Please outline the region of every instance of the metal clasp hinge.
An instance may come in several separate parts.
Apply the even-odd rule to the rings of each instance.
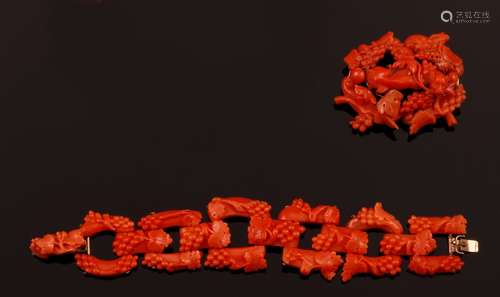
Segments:
[[[77,249],[77,252],[84,253],[88,253],[86,254],[91,255],[90,238],[91,237],[86,237],[85,240],[85,246],[81,248]]]
[[[460,254],[464,254],[465,252],[472,253],[478,253],[479,251],[479,244],[477,240],[473,240],[467,239],[466,240],[465,235],[460,235],[454,236],[450,234],[448,237],[448,241],[449,253],[451,255],[455,253]]]

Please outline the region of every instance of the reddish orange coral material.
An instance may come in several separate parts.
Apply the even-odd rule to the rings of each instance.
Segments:
[[[189,210],[176,210],[150,214],[142,218],[138,226],[142,229],[134,229],[134,222],[128,218],[90,211],[84,218],[84,223],[77,229],[49,234],[31,239],[30,248],[33,255],[43,259],[69,253],[75,254],[76,265],[88,274],[99,277],[116,277],[129,272],[137,266],[138,254],[144,254],[143,266],[170,272],[182,270],[195,270],[201,267],[201,249],[209,249],[204,266],[217,269],[242,270],[250,272],[266,269],[266,246],[283,247],[282,261],[284,265],[298,268],[301,274],[305,276],[318,269],[324,278],[331,280],[343,263],[342,281],[348,281],[356,274],[369,274],[374,276],[395,275],[401,271],[401,256],[412,256],[408,270],[421,275],[432,275],[440,273],[453,273],[459,271],[463,265],[461,258],[456,256],[426,256],[437,248],[433,233],[449,234],[448,243],[449,253],[478,252],[478,241],[465,239],[467,220],[461,215],[438,217],[422,217],[412,216],[408,221],[411,234],[402,234],[402,226],[394,216],[384,210],[381,203],[377,202],[373,208],[363,208],[348,222],[347,227],[336,226],[339,221],[339,210],[334,206],[319,205],[313,208],[299,197],[279,213],[279,220],[273,220],[270,215],[270,205],[263,201],[237,197],[212,199],[208,208],[212,221],[201,223],[201,213]],[[228,224],[221,220],[233,216],[249,217],[248,242],[253,246],[230,248],[231,236]],[[114,232],[113,251],[119,257],[111,260],[100,259],[91,255],[89,238],[105,231]],[[368,249],[368,234],[362,230],[379,229],[387,232],[380,243],[380,252],[385,256],[373,257],[364,256]],[[298,248],[300,238],[305,229],[300,223],[322,224],[321,232],[312,238],[312,250]],[[180,251],[173,253],[162,253],[172,243],[172,239],[162,228],[179,227]],[[347,253],[345,264],[337,253]]]
[[[204,266],[219,269],[227,268],[231,270],[238,270],[242,269],[246,272],[253,272],[267,268],[267,263],[265,257],[266,252],[264,246],[253,246],[249,247],[226,248],[218,249],[209,249],[207,257]]]
[[[392,215],[383,209],[382,203],[377,202],[373,208],[368,208],[364,207],[348,222],[347,227],[360,230],[379,229],[389,233],[401,234],[403,232],[403,228],[399,221]]]
[[[298,268],[300,271],[301,275],[306,276],[310,274],[314,270],[319,270],[324,278],[328,280],[332,280],[338,269],[342,264],[343,262],[342,258],[332,251],[318,251],[287,247],[283,249],[282,260],[283,264],[286,265]]]
[[[104,231],[110,231],[118,233],[123,232],[132,232],[134,229],[134,222],[127,218],[122,216],[115,216],[107,214],[103,214],[96,212],[90,211],[84,218],[84,223],[77,229],[72,230],[68,232],[64,231],[57,232],[53,234],[48,234],[40,238],[35,238],[31,240],[30,249],[32,254],[44,259],[48,258],[49,256],[70,253],[74,253],[85,247],[86,243],[85,237],[90,237]]]
[[[432,276],[436,274],[445,273],[455,273],[461,270],[464,264],[461,258],[457,256],[453,256],[415,256],[411,257],[410,262],[408,266],[408,270],[420,275]]]
[[[361,274],[368,274],[379,277],[387,275],[394,276],[400,273],[401,269],[402,260],[400,256],[388,255],[384,256],[372,257],[354,254],[347,254],[346,259],[341,277],[343,282],[349,281],[354,275]]]
[[[134,222],[128,218],[123,216],[118,216],[106,214],[102,214],[94,211],[90,211],[84,218],[84,223],[80,227],[81,232],[84,237],[90,237],[95,235],[98,233],[106,231],[110,231],[118,233],[125,232],[130,232],[134,230]]]
[[[426,255],[430,253],[436,249],[437,245],[436,240],[432,238],[432,234],[428,229],[414,235],[400,234],[385,234],[383,238],[380,243],[380,252],[387,255]]]
[[[138,230],[131,232],[117,233],[113,242],[113,251],[118,256],[147,253],[160,253],[172,243],[172,238],[161,229],[157,230],[152,230],[148,231]]]
[[[183,270],[195,270],[201,268],[201,251],[185,251],[187,252],[170,253],[166,254],[158,253],[146,253],[142,262],[144,266],[159,270],[165,270],[169,272],[173,272]]]
[[[202,216],[200,212],[191,210],[169,210],[156,213],[152,213],[140,219],[138,225],[144,230],[164,229],[174,227],[180,227],[193,226],[198,224],[201,222]]]
[[[458,122],[453,114],[465,100],[465,91],[459,79],[463,72],[463,63],[461,58],[445,45],[449,38],[448,34],[440,33],[427,36],[416,34],[410,36],[403,42],[396,38],[392,32],[388,32],[379,39],[374,41],[370,45],[363,44],[349,52],[344,59],[350,72],[342,81],[341,86],[343,95],[334,98],[335,104],[349,104],[358,114],[350,123],[353,129],[363,132],[375,124],[381,124],[397,130],[399,119],[409,126],[409,134],[415,134],[424,126],[436,123],[437,119],[444,118],[448,126],[455,126]],[[394,59],[385,66],[379,64],[388,53]],[[405,98],[401,91],[409,90],[413,93]]]
[[[347,253],[366,254],[368,247],[368,235],[366,232],[349,228],[332,225],[326,224],[328,225],[323,225],[319,234],[312,238],[312,248],[316,250],[325,251],[331,251]]]
[[[297,221],[301,223],[329,224],[338,224],[340,217],[340,213],[337,207],[335,206],[319,205],[313,208],[306,202],[302,198],[297,198],[293,200],[291,205],[288,205],[279,213],[278,218],[280,220],[288,220]]]
[[[408,221],[410,233],[417,233],[423,230],[430,230],[431,233],[436,234],[466,234],[467,220],[463,215],[456,215],[454,216],[433,217],[415,216],[411,216]]]
[[[80,229],[76,229],[68,232],[64,231],[60,231],[53,234],[47,234],[42,237],[37,237],[32,239],[30,245],[30,249],[33,255],[43,259],[47,259],[50,256],[60,255],[70,253],[75,253],[76,251],[85,247],[86,243],[85,239]]]
[[[305,232],[305,228],[295,221],[290,221],[274,220],[266,216],[252,216],[250,220],[250,224],[248,228],[248,243],[256,245],[281,246],[284,247],[297,247],[302,233]]]
[[[222,221],[215,221],[210,223],[202,223],[198,225],[189,227],[184,227],[180,229],[180,251],[187,251],[208,248],[220,248],[228,246],[231,240],[231,237],[228,225]]]
[[[102,277],[115,277],[130,272],[133,268],[137,267],[137,261],[138,257],[134,255],[127,255],[111,260],[105,260],[99,259],[93,256],[85,254],[76,254],[75,256],[76,264],[80,269],[92,275]]]
[[[265,216],[270,217],[271,206],[267,202],[259,200],[242,197],[231,197],[223,198],[219,197],[215,197],[208,203],[208,213],[209,217],[212,221],[216,220],[220,220],[231,217],[244,217],[248,218],[252,216]]]

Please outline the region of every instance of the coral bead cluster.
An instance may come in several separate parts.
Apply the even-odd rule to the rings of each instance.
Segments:
[[[363,207],[343,226],[339,226],[340,210],[334,205],[319,205],[314,207],[300,198],[295,199],[281,210],[276,220],[271,217],[271,205],[264,201],[242,197],[212,198],[208,206],[209,222],[202,222],[202,213],[194,210],[169,210],[150,214],[140,219],[136,230],[134,222],[126,217],[90,212],[85,217],[80,227],[69,231],[61,231],[32,239],[30,249],[33,255],[45,259],[54,256],[71,253],[75,254],[76,266],[90,275],[101,277],[115,277],[128,273],[138,266],[139,256],[143,255],[142,266],[152,269],[173,272],[183,270],[197,270],[203,266],[215,269],[242,270],[248,273],[267,269],[266,246],[281,247],[283,265],[297,268],[302,275],[308,275],[313,271],[318,271],[327,280],[333,279],[342,266],[341,279],[346,282],[356,275],[365,274],[376,276],[394,276],[400,273],[404,257],[409,257],[408,270],[420,275],[432,275],[440,273],[453,273],[459,271],[463,265],[461,258],[455,255],[440,256],[429,255],[437,248],[433,234],[465,234],[467,221],[462,215],[434,217],[411,216],[409,220],[409,233],[405,235],[401,223],[378,202],[372,207]],[[117,257],[108,261],[91,255],[88,247],[90,238],[105,230],[116,233],[112,248]],[[233,217],[248,218],[248,246],[230,247],[231,235],[229,226],[224,220]],[[306,229],[304,224],[321,224],[321,231],[312,240],[311,249],[299,248],[299,240]],[[379,245],[380,256],[368,256],[368,231],[373,229],[384,231],[384,235]],[[173,228],[179,229],[179,251],[166,253],[165,249],[172,244],[173,239],[167,232]]]

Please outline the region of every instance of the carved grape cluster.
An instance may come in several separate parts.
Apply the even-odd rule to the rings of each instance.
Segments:
[[[401,271],[401,267],[402,261],[401,257],[397,256],[387,255],[388,256],[383,256],[379,257],[381,260],[377,262],[377,266],[379,270],[382,274],[388,274],[393,276],[399,274]]]
[[[295,198],[292,202],[292,206],[297,208],[301,210],[302,212],[309,213],[311,210],[311,206],[301,198]]]
[[[271,210],[271,205],[264,201],[257,200],[253,200],[248,206],[248,211],[251,216],[258,216],[262,215],[263,216],[268,215]]]
[[[305,227],[294,221],[279,221],[276,225],[273,231],[276,235],[276,237],[280,242],[282,246],[287,246],[288,244],[298,242],[301,234],[305,231]]]
[[[430,230],[431,228],[431,222],[428,218],[424,217],[420,217],[412,216],[408,221],[408,222],[410,226],[410,232],[415,233],[422,232],[420,231],[426,230]]]
[[[99,265],[100,260],[92,256],[85,254],[76,254],[75,257],[76,263],[81,269],[90,274],[100,276],[113,275],[111,276],[127,273],[137,266],[138,256],[134,255],[126,255],[119,258],[113,261],[113,265],[106,265],[104,269],[103,266]]]
[[[232,265],[232,261],[227,250],[225,249],[211,249],[208,254],[204,264],[205,266],[214,268],[219,269]]]
[[[366,114],[357,114],[354,119],[350,121],[350,125],[351,125],[353,129],[359,130],[360,132],[364,132],[368,129],[367,128],[372,126],[373,124],[373,118],[370,116]]]
[[[141,218],[138,224],[142,229],[146,230],[153,229],[159,229],[162,221],[162,216],[148,215]]]
[[[184,251],[188,251],[195,250],[199,249],[204,239],[203,229],[199,226],[194,226],[192,227],[185,227],[180,230],[180,245],[179,249],[181,252]]]
[[[382,239],[380,243],[380,251],[385,254],[399,254],[401,250],[405,245],[405,242],[400,235],[393,235],[391,236],[387,236]]]
[[[201,264],[201,255],[200,251],[190,251],[174,254],[174,258],[181,257],[179,262],[177,258],[174,262],[172,259],[172,255],[167,254],[149,253],[145,255],[142,265],[155,269],[161,270],[165,270],[171,272],[177,271],[181,265],[183,269],[184,268],[192,270],[200,268]]]
[[[97,212],[90,211],[84,218],[84,224],[102,224],[107,226],[111,230],[117,232],[130,232],[134,230],[134,222],[128,218],[123,216],[119,216],[111,215],[106,213],[102,214]]]
[[[363,207],[358,213],[357,216],[361,224],[368,225],[380,225],[384,223],[384,218],[375,214],[375,210],[372,208]]]
[[[133,232],[117,233],[115,239],[112,244],[114,253],[119,256],[130,254],[132,253],[135,246],[141,242],[142,242],[148,239],[142,230],[138,232]]]
[[[319,233],[319,234],[312,238],[312,245],[313,249],[318,250],[324,251],[329,250],[334,240],[336,241],[335,237],[335,233],[333,234]]]
[[[365,45],[361,45],[358,49],[360,56],[358,60],[359,66],[363,69],[368,69],[376,66],[377,62],[384,57],[386,51],[390,48],[390,44],[385,43],[381,42],[373,41],[369,46]]]

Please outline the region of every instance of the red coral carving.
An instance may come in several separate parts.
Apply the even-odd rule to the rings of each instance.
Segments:
[[[117,233],[114,241],[113,242],[113,250],[117,256],[145,253],[159,253],[172,243],[172,238],[161,229],[157,230],[152,230],[148,231],[138,230],[131,232],[121,233]]]
[[[242,269],[246,272],[252,272],[265,269],[267,268],[267,263],[265,257],[265,246],[252,246],[250,247],[227,248],[217,249],[209,249],[207,257],[204,265],[207,267],[211,267],[217,269],[227,268],[231,270],[238,270]]]
[[[85,254],[75,254],[76,265],[81,269],[91,275],[95,276],[104,277],[114,277],[130,272],[133,268],[137,267],[137,261],[138,257],[134,255],[127,255],[111,260],[105,260],[99,259],[93,256]]]
[[[202,249],[207,248],[220,248],[228,246],[231,240],[231,237],[228,225],[222,221],[215,221],[211,223],[203,223],[195,226],[180,228],[180,251],[185,251]]]
[[[312,243],[313,241],[312,247],[316,250],[341,252],[361,254],[366,254],[368,247],[368,234],[365,232],[349,228],[332,225],[323,225],[319,234],[312,238]]]
[[[410,262],[408,266],[408,270],[420,275],[425,275],[430,276],[441,273],[455,273],[461,270],[464,264],[461,258],[457,256],[414,256],[410,258]]]
[[[463,215],[456,215],[454,216],[432,217],[415,216],[411,216],[409,220],[408,219],[410,233],[416,233],[420,232],[424,230],[429,230],[434,234],[466,234],[467,220]]]
[[[398,129],[397,121],[401,120],[410,127],[408,133],[415,134],[424,126],[435,123],[438,118],[444,118],[448,126],[453,126],[458,123],[453,113],[465,101],[465,91],[458,78],[463,74],[463,64],[461,59],[445,45],[449,38],[448,34],[440,33],[428,36],[420,35],[411,35],[403,42],[394,37],[393,32],[388,32],[379,39],[368,45],[364,44],[350,51],[344,59],[349,69],[349,74],[343,79],[341,84],[343,96],[334,97],[335,104],[348,104],[359,114],[350,122],[353,129],[363,132],[374,124],[382,124],[394,129]],[[386,67],[376,65],[388,52],[393,56],[394,62]],[[415,91],[405,99],[400,91],[413,90]]]
[[[368,208],[364,207],[348,222],[347,227],[360,230],[375,229],[380,229],[386,232],[390,233],[401,234],[403,231],[402,225],[400,223],[395,217],[383,209],[382,203],[377,202],[373,208]]]
[[[319,205],[313,208],[306,202],[302,198],[297,198],[293,200],[291,205],[288,205],[279,213],[278,218],[280,220],[288,220],[297,221],[301,223],[331,224],[339,224],[340,213],[337,207],[335,206]]]
[[[346,259],[341,277],[343,282],[349,281],[354,275],[361,274],[368,274],[379,277],[386,275],[394,276],[400,273],[401,269],[402,260],[400,256],[388,255],[384,256],[372,257],[354,254],[347,254]]]
[[[150,268],[160,270],[165,270],[169,272],[184,270],[195,270],[201,267],[201,251],[185,251],[187,252],[170,253],[166,254],[154,253],[149,253],[145,254],[142,264],[143,265]]]
[[[299,269],[301,274],[305,276],[309,275],[314,270],[319,270],[325,279],[330,280],[334,277],[338,269],[342,265],[343,261],[342,258],[332,251],[317,251],[286,247],[283,249],[282,262],[286,265],[295,267]]]
[[[274,220],[266,216],[252,216],[250,220],[250,224],[248,228],[248,240],[250,244],[289,247],[297,247],[302,233],[305,232],[305,228],[295,221],[290,221]]]
[[[80,229],[76,229],[68,232],[64,231],[57,232],[53,234],[47,234],[42,237],[33,238],[31,241],[30,248],[32,254],[40,258],[45,259],[49,257],[49,256],[66,254],[69,253],[74,253],[85,246],[86,242],[84,238]]]
[[[179,227],[192,226],[196,225],[200,223],[202,218],[202,214],[200,212],[191,210],[169,210],[156,213],[152,213],[140,219],[138,224],[142,229],[146,230],[163,229],[173,227]]]
[[[88,237],[93,236],[98,233],[105,231],[112,231],[117,233],[126,232],[132,232],[134,229],[134,222],[128,218],[123,216],[118,216],[106,214],[102,214],[94,211],[90,211],[84,218],[84,222],[81,226],[80,229],[84,237]]]
[[[208,207],[212,221],[201,223],[201,213],[189,210],[176,210],[150,214],[142,218],[138,225],[143,229],[135,230],[133,222],[129,218],[90,211],[84,218],[84,223],[77,229],[49,234],[31,239],[30,248],[33,255],[43,259],[56,255],[74,253],[77,266],[88,274],[101,277],[115,277],[129,272],[137,266],[137,254],[145,254],[143,265],[154,269],[170,271],[193,270],[201,267],[201,249],[209,248],[205,266],[217,269],[243,270],[249,272],[267,269],[265,245],[283,247],[282,264],[298,268],[303,276],[318,269],[327,280],[332,280],[343,261],[337,253],[347,253],[342,276],[342,281],[348,281],[355,275],[365,273],[376,276],[395,275],[401,271],[401,256],[412,256],[408,270],[423,275],[456,272],[462,268],[463,261],[457,256],[425,256],[436,249],[436,242],[432,234],[465,234],[467,221],[462,215],[439,217],[422,217],[412,216],[408,221],[411,234],[402,234],[402,226],[394,216],[384,210],[381,203],[377,202],[373,208],[362,208],[348,223],[347,227],[336,226],[339,221],[339,210],[334,206],[319,205],[313,208],[300,198],[296,198],[279,213],[279,220],[273,220],[270,215],[270,206],[266,202],[239,197],[221,198],[215,197]],[[90,242],[85,239],[104,231],[111,231],[115,233],[113,249],[118,258],[111,260],[100,259],[90,255]],[[233,216],[249,217],[248,243],[256,246],[229,248],[231,236],[228,224],[220,219]],[[367,257],[368,239],[367,229],[380,229],[387,232],[380,243],[380,251],[385,256]],[[301,235],[306,229],[300,222],[322,224],[321,232],[312,239],[312,250],[297,248]],[[180,227],[180,252],[164,254],[164,250],[172,243],[172,239],[162,228]],[[460,66],[445,64],[439,67],[450,67],[458,71]],[[476,251],[477,249],[463,247],[464,251]]]
[[[267,202],[248,198],[240,197],[229,197],[227,198],[215,197],[208,203],[208,213],[209,217],[212,221],[225,219],[231,217],[249,217],[258,215],[261,216],[266,216],[270,217],[271,206]]]
[[[430,253],[436,249],[437,245],[436,240],[432,238],[432,234],[429,230],[425,230],[415,235],[399,234],[385,234],[383,238],[380,243],[380,252],[387,255],[426,255]]]

